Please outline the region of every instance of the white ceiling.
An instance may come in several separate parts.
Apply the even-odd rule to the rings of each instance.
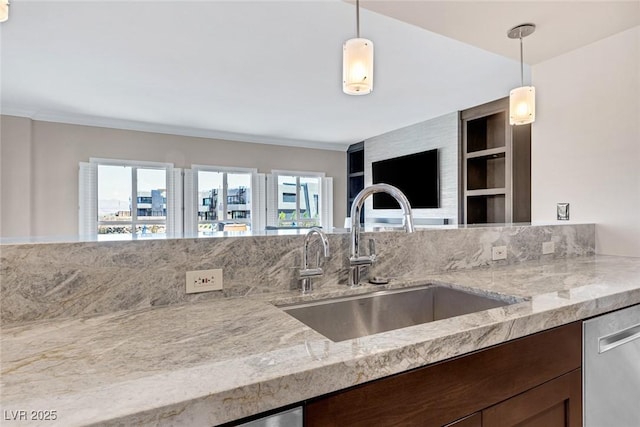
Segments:
[[[519,41],[507,38],[507,30],[524,23],[534,23],[537,27],[535,33],[523,39],[525,62],[533,65],[612,35],[640,24],[640,0],[617,1],[613,0],[601,1],[567,0],[563,1],[545,0],[529,1],[515,0],[491,1],[485,0],[463,1],[456,0],[442,1],[420,0],[361,0],[361,6],[374,11],[506,57],[520,61]]]
[[[361,10],[361,34],[375,43],[375,86],[372,95],[356,97],[341,93],[341,44],[355,33],[355,6],[338,0],[294,1],[46,1],[14,0],[11,5],[11,20],[0,25],[1,114],[25,116],[36,119],[218,138],[344,150],[348,144],[418,122],[505,96],[511,88],[519,85],[518,43],[505,37],[508,28],[530,20],[538,25],[537,32],[525,40],[525,60],[536,63],[640,23],[639,2],[500,2],[362,1],[362,6],[383,12],[393,18],[366,10]],[[581,31],[583,21],[592,31]]]

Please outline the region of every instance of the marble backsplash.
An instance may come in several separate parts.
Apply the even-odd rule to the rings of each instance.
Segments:
[[[124,310],[254,294],[276,294],[293,290],[299,287],[297,275],[301,262],[303,235],[292,235],[111,242],[99,242],[1,245],[1,294],[0,317],[3,325],[35,320],[94,315]],[[591,224],[568,224],[564,225],[532,226],[525,225],[430,229],[419,230],[411,234],[396,231],[368,233],[362,235],[363,248],[368,251],[368,239],[375,238],[378,260],[367,274],[392,278],[411,279],[443,271],[510,264],[543,258],[551,259],[595,254],[595,226]],[[323,262],[324,276],[314,280],[314,289],[319,290],[324,285],[346,284],[350,238],[344,234],[329,234],[331,256]],[[223,268],[224,290],[190,295],[185,293],[185,271]],[[507,245],[507,260],[491,261],[491,247]],[[542,242],[555,242],[555,254],[542,255]],[[311,254],[316,252],[315,241]]]

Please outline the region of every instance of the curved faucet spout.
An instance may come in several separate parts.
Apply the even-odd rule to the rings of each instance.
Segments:
[[[302,266],[303,269],[308,269],[308,248],[313,234],[318,234],[321,240],[323,248],[324,256],[326,258],[328,257],[330,252],[328,239],[326,235],[322,230],[317,227],[311,227],[305,236],[304,242]]]
[[[366,198],[375,193],[386,193],[392,196],[399,204],[403,212],[404,220],[404,227],[406,232],[411,233],[414,231],[414,227],[412,213],[410,204],[404,193],[396,187],[388,184],[380,183],[365,188],[357,194],[353,202],[350,213],[351,219],[351,240],[350,263],[349,286],[356,286],[359,284],[360,274],[360,266],[365,265],[371,265],[375,259],[375,253],[368,256],[360,256],[359,250],[360,244],[360,215],[362,207]]]
[[[306,234],[304,240],[302,262],[302,267],[299,271],[299,277],[302,282],[302,292],[305,293],[312,291],[312,285],[311,278],[314,277],[321,276],[323,272],[319,265],[319,257],[318,260],[318,264],[315,269],[309,268],[308,261],[308,255],[309,245],[312,237],[315,233],[320,237],[323,248],[324,256],[326,259],[328,257],[330,252],[328,239],[325,233],[320,228],[312,227]]]

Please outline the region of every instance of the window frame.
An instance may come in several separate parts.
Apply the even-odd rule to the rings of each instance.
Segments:
[[[168,205],[169,199],[169,183],[170,175],[174,169],[172,163],[168,163],[145,161],[127,160],[100,158],[90,158],[89,163],[96,166],[96,186],[95,190],[96,198],[96,213],[98,205],[98,185],[99,185],[97,168],[100,166],[118,166],[131,168],[131,186],[130,190],[131,200],[131,221],[106,221],[96,217],[96,235],[100,236],[99,231],[100,226],[114,226],[131,225],[131,235],[132,239],[138,238],[136,230],[138,225],[165,225],[165,238],[169,237],[168,231],[170,210]],[[150,219],[139,219],[145,216],[138,216],[138,202],[137,173],[138,169],[147,169],[164,170],[165,174],[165,200],[166,212],[164,220]]]
[[[278,178],[281,176],[292,176],[296,178],[295,190],[296,192],[296,204],[295,209],[296,219],[291,219],[298,223],[302,220],[299,218],[300,210],[300,202],[301,198],[300,189],[300,178],[318,178],[319,181],[318,192],[319,197],[324,199],[322,189],[323,181],[326,177],[326,172],[304,171],[276,170],[271,170],[271,176],[273,177],[275,188],[276,198],[278,197],[278,185],[279,187]],[[318,224],[315,226],[320,226],[326,221],[324,220],[321,207],[318,211]],[[277,223],[277,228],[298,228],[298,226],[281,226],[278,218]],[[279,200],[276,199],[275,204],[276,211],[274,214],[277,219],[278,216],[278,208]],[[326,203],[321,199],[320,199],[319,203]]]
[[[193,191],[195,192],[196,208],[195,212],[196,218],[197,235],[199,235],[199,224],[210,224],[219,223],[225,221],[232,221],[246,224],[253,230],[254,214],[254,206],[255,201],[253,197],[251,198],[250,219],[244,218],[236,219],[228,217],[228,174],[245,174],[249,175],[251,184],[250,191],[251,195],[256,190],[252,188],[254,184],[254,178],[258,173],[258,168],[234,167],[196,164],[192,164],[191,169],[193,176]],[[199,172],[223,173],[222,194],[222,207],[223,217],[216,220],[200,220],[198,211],[199,205]]]

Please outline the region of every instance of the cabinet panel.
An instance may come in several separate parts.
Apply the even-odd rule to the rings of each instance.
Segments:
[[[581,369],[577,369],[569,373],[532,389],[499,404],[482,411],[482,427],[580,427],[582,423],[582,416]]]
[[[513,160],[512,169],[512,178],[513,192],[512,203],[513,207],[512,222],[527,222],[531,221],[531,125],[525,125],[523,126],[514,126],[512,129],[512,156]]]
[[[305,414],[305,425],[309,427],[352,426],[441,426],[487,408],[580,367],[581,363],[582,331],[580,323],[575,323],[503,344],[465,356],[375,381],[307,402]]]
[[[362,143],[357,143],[354,148],[350,147],[350,151],[348,151],[348,174],[352,174],[362,172],[364,171],[364,149]]]
[[[364,187],[364,142],[359,142],[350,146],[347,151],[347,216],[349,216],[352,203],[355,197]],[[364,208],[361,214],[361,223],[364,218]]]
[[[354,174],[349,177],[349,184],[348,193],[351,201],[356,197],[354,196],[364,188],[364,175],[363,173],[359,175]]]
[[[462,419],[446,425],[445,427],[482,427],[482,414],[479,412],[471,415]]]

